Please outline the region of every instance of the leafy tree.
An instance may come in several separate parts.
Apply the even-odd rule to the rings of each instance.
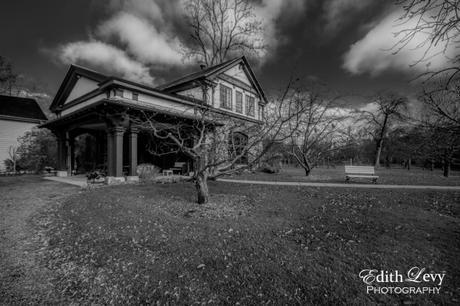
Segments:
[[[38,172],[42,170],[47,166],[56,167],[56,159],[57,153],[56,140],[54,136],[49,130],[45,129],[35,128],[27,132],[23,136],[19,138],[19,145],[17,151],[19,158],[16,163],[20,169]]]
[[[186,3],[186,19],[191,30],[190,36],[193,44],[186,51],[186,57],[192,58],[196,58],[204,64],[210,66],[223,62],[232,56],[244,54],[249,55],[256,55],[265,49],[262,39],[262,32],[261,21],[257,19],[253,11],[253,7],[249,0],[188,0]]]

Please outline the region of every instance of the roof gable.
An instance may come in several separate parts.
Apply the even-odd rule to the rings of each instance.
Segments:
[[[87,80],[91,81],[97,84],[108,78],[107,76],[95,71],[75,65],[71,65],[62,82],[56,94],[50,107],[50,110],[54,112],[55,111],[66,102],[70,100],[76,92],[74,90],[82,94],[82,88],[75,87],[80,78],[83,77]],[[84,85],[84,83],[88,81],[83,81],[78,85]],[[92,86],[82,86],[88,88]]]
[[[36,101],[33,99],[20,97],[0,95],[0,116],[4,116],[11,117],[28,119],[39,120],[47,120],[47,118]]]
[[[252,70],[246,58],[242,56],[202,70],[188,75],[156,88],[168,92],[175,92],[191,86],[191,84],[206,80],[212,79],[224,73],[232,77],[236,77],[231,73],[234,72],[236,67],[241,67],[241,70],[244,74],[240,72],[236,78],[240,81],[247,82],[254,88],[261,97],[264,102],[267,102],[265,95]]]

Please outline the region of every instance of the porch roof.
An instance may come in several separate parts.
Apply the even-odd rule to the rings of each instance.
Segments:
[[[127,99],[115,99],[105,98],[91,104],[66,115],[63,115],[53,119],[52,118],[38,127],[51,128],[69,124],[69,122],[78,121],[78,118],[93,111],[97,108],[101,106],[105,107],[109,105],[120,106],[128,110],[135,110],[153,112],[160,114],[178,118],[195,120],[200,118],[198,115],[182,112],[175,109],[151,104],[147,102],[135,101]],[[217,124],[211,120],[206,120],[207,122]]]

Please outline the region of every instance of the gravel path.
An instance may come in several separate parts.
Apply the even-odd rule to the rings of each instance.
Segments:
[[[437,190],[460,190],[460,186],[442,186],[420,185],[392,185],[370,184],[364,184],[346,183],[342,184],[338,183],[323,183],[301,182],[292,182],[270,181],[245,180],[231,179],[218,179],[218,181],[225,182],[247,184],[271,185],[286,186],[296,186],[319,187],[328,187],[351,188],[364,188],[387,189],[420,189],[424,190],[428,189]]]

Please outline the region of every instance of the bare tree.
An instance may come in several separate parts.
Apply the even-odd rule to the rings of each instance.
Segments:
[[[368,131],[373,138],[376,144],[374,164],[376,168],[380,166],[380,158],[385,137],[394,121],[402,118],[402,114],[407,108],[407,98],[398,95],[393,93],[385,93],[377,95],[374,99],[376,110],[368,111],[370,110],[362,110],[356,111],[360,114],[359,121],[364,121],[368,128]]]
[[[434,47],[441,46],[441,53],[445,53],[449,48],[458,49],[460,46],[460,2],[455,0],[396,0],[396,3],[402,7],[404,11],[403,17],[401,15],[401,20],[408,25],[408,28],[396,33],[400,39],[396,46],[396,52],[404,48],[419,35],[428,35],[426,40],[417,44],[417,48],[424,48],[424,52],[422,57],[417,62],[428,61],[433,57],[441,55],[439,52],[434,54],[431,53]],[[460,55],[457,51],[454,56],[449,58],[451,65],[438,71],[431,71],[424,74],[430,78],[443,73],[449,73],[448,83],[457,76],[460,71]],[[415,25],[412,25],[411,21],[415,21]]]
[[[420,98],[423,106],[420,126],[426,129],[429,136],[426,140],[426,145],[429,146],[432,157],[442,161],[444,176],[449,177],[450,169],[455,154],[459,152],[460,148],[460,81],[457,80],[446,85],[446,77],[434,80],[424,88]]]
[[[338,96],[328,97],[321,93],[318,87],[312,86],[309,91],[296,93],[295,97],[295,101],[301,105],[303,110],[295,123],[298,127],[291,137],[290,155],[292,155],[301,167],[304,168],[307,177],[313,168],[317,166],[319,162],[328,156],[334,151],[345,145],[340,139],[343,134],[339,131],[340,121],[346,118],[342,114],[338,114],[333,108],[336,102],[339,98]]]
[[[11,163],[13,172],[15,172],[16,174],[17,168],[17,162],[19,158],[18,150],[17,147],[13,146],[10,146],[8,151],[9,159]]]
[[[138,127],[152,137],[159,145],[150,148],[150,152],[157,155],[170,154],[180,152],[190,158],[193,163],[193,173],[191,180],[195,185],[197,193],[197,201],[200,205],[209,201],[208,179],[214,179],[220,176],[233,173],[257,166],[272,144],[286,141],[297,128],[295,119],[304,111],[304,107],[298,107],[290,97],[291,82],[285,91],[267,107],[263,122],[259,124],[237,119],[228,115],[220,113],[204,102],[188,109],[172,120],[157,112],[143,112],[139,114],[138,119],[132,119],[132,124]],[[263,142],[269,144],[263,146]]]
[[[0,56],[0,93],[4,93],[12,96],[13,90],[18,79],[18,75],[13,72],[13,68],[11,62],[7,59],[4,57]]]
[[[188,0],[186,3],[186,16],[191,32],[192,45],[185,52],[186,57],[192,58],[196,58],[204,64],[208,66],[214,65],[223,62],[231,56],[237,54],[253,55],[265,49],[262,37],[262,30],[261,23],[254,14],[252,4],[247,0]]]

